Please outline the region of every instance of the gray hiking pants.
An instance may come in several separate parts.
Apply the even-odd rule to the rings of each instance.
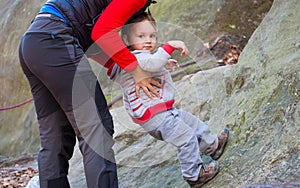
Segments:
[[[108,110],[107,104],[99,84],[96,77],[92,71],[87,59],[73,34],[72,28],[65,23],[58,17],[52,15],[48,17],[40,17],[36,18],[22,38],[19,50],[19,57],[22,68],[30,84],[36,110],[39,126],[41,146],[38,158],[40,185],[43,188],[51,187],[56,188],[61,188],[70,187],[67,176],[69,165],[69,161],[72,156],[77,137],[83,158],[84,168],[88,187],[92,188],[97,187],[118,187],[117,173],[113,150],[112,147],[114,143],[112,137],[114,131],[112,118]]]
[[[204,153],[208,153],[215,150],[217,148],[218,142],[217,135],[211,133],[207,125],[201,121],[196,117],[190,113],[182,110],[177,110],[175,107],[169,110],[156,115],[151,119],[141,126],[151,135],[156,138],[167,142],[173,145],[178,148],[177,156],[181,166],[182,175],[185,180],[197,181],[199,175],[202,163],[202,160],[200,156],[200,152]]]

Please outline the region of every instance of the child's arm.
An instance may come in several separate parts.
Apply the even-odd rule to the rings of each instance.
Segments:
[[[168,62],[168,61],[171,57],[173,51],[175,50],[179,50],[181,51],[181,55],[184,56],[188,54],[188,50],[184,43],[182,41],[174,40],[168,42],[157,50],[157,52],[153,54],[148,53],[144,53],[138,54],[136,56],[139,64],[142,69],[149,72],[157,72],[161,70]]]
[[[173,41],[168,41],[167,44],[168,44],[174,48],[175,50],[179,50],[181,52],[181,56],[185,56],[188,55],[189,52],[188,49],[183,41],[177,40],[171,40]]]
[[[170,57],[171,57],[162,47],[158,48],[157,52],[156,52],[152,54],[147,52],[135,53],[136,57],[138,61],[139,66],[144,70],[150,72],[157,72],[162,70],[162,69],[165,65]]]

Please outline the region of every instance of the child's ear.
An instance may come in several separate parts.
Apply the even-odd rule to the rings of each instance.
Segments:
[[[123,35],[123,37],[122,37],[124,42],[126,46],[130,46],[128,39],[128,35]]]

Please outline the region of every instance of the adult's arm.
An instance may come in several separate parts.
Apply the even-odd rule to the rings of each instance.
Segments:
[[[135,69],[138,64],[136,59],[133,54],[129,51],[123,42],[119,34],[119,31],[121,28],[133,14],[139,11],[145,4],[148,0],[112,0],[110,4],[106,8],[100,17],[95,24],[92,31],[91,37],[102,50],[115,62],[123,69],[130,72]]]
[[[152,98],[152,96],[149,91],[151,91],[154,95],[159,96],[158,92],[153,88],[151,84],[155,85],[159,87],[162,86],[160,84],[149,77],[150,75],[140,69],[138,65],[137,61],[135,57],[127,48],[123,42],[119,34],[119,31],[121,28],[133,14],[139,11],[146,4],[147,0],[112,0],[110,4],[106,8],[100,17],[95,24],[93,28],[91,37],[95,41],[98,46],[100,46],[105,53],[124,70],[132,73],[136,83],[136,92],[139,97],[139,89],[142,88],[149,97]]]

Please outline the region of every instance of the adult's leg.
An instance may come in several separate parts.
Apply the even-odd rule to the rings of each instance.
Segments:
[[[87,59],[83,57],[78,65],[74,78],[72,91],[73,105],[73,110],[67,112],[67,115],[76,126],[78,134],[82,138],[79,142],[80,148],[83,155],[85,171],[88,185],[88,187],[117,187],[118,185],[116,166],[114,157],[114,153],[112,149],[114,142],[112,138],[114,131],[112,117],[108,109],[106,101],[96,77],[92,72]]]
[[[21,66],[29,82],[33,96],[39,125],[40,137],[41,145],[38,157],[39,176],[40,186],[43,188],[47,187],[54,188],[65,188],[70,187],[67,177],[69,164],[68,161],[72,156],[74,147],[76,140],[74,131],[63,111],[51,93],[40,79],[32,73],[25,63],[22,50],[23,46],[23,42],[21,42],[19,54]]]
[[[114,160],[114,154],[112,149],[113,141],[112,137],[113,131],[113,126],[112,119],[107,107],[103,94],[95,76],[92,71],[87,60],[84,56],[80,47],[76,44],[76,40],[67,32],[72,29],[62,28],[62,22],[51,22],[45,23],[45,20],[38,19],[33,23],[37,24],[38,29],[33,27],[26,35],[21,47],[22,54],[26,54],[25,58],[25,63],[29,66],[30,70],[44,85],[48,89],[68,120],[71,124],[78,138],[81,151],[83,155],[88,187],[98,187],[102,186],[109,187],[117,187],[117,177],[116,166]],[[52,119],[51,126],[56,122]],[[46,125],[45,121],[40,122]],[[63,32],[59,33],[61,28]],[[46,32],[42,31],[47,28]],[[34,55],[38,51],[40,52]]]

